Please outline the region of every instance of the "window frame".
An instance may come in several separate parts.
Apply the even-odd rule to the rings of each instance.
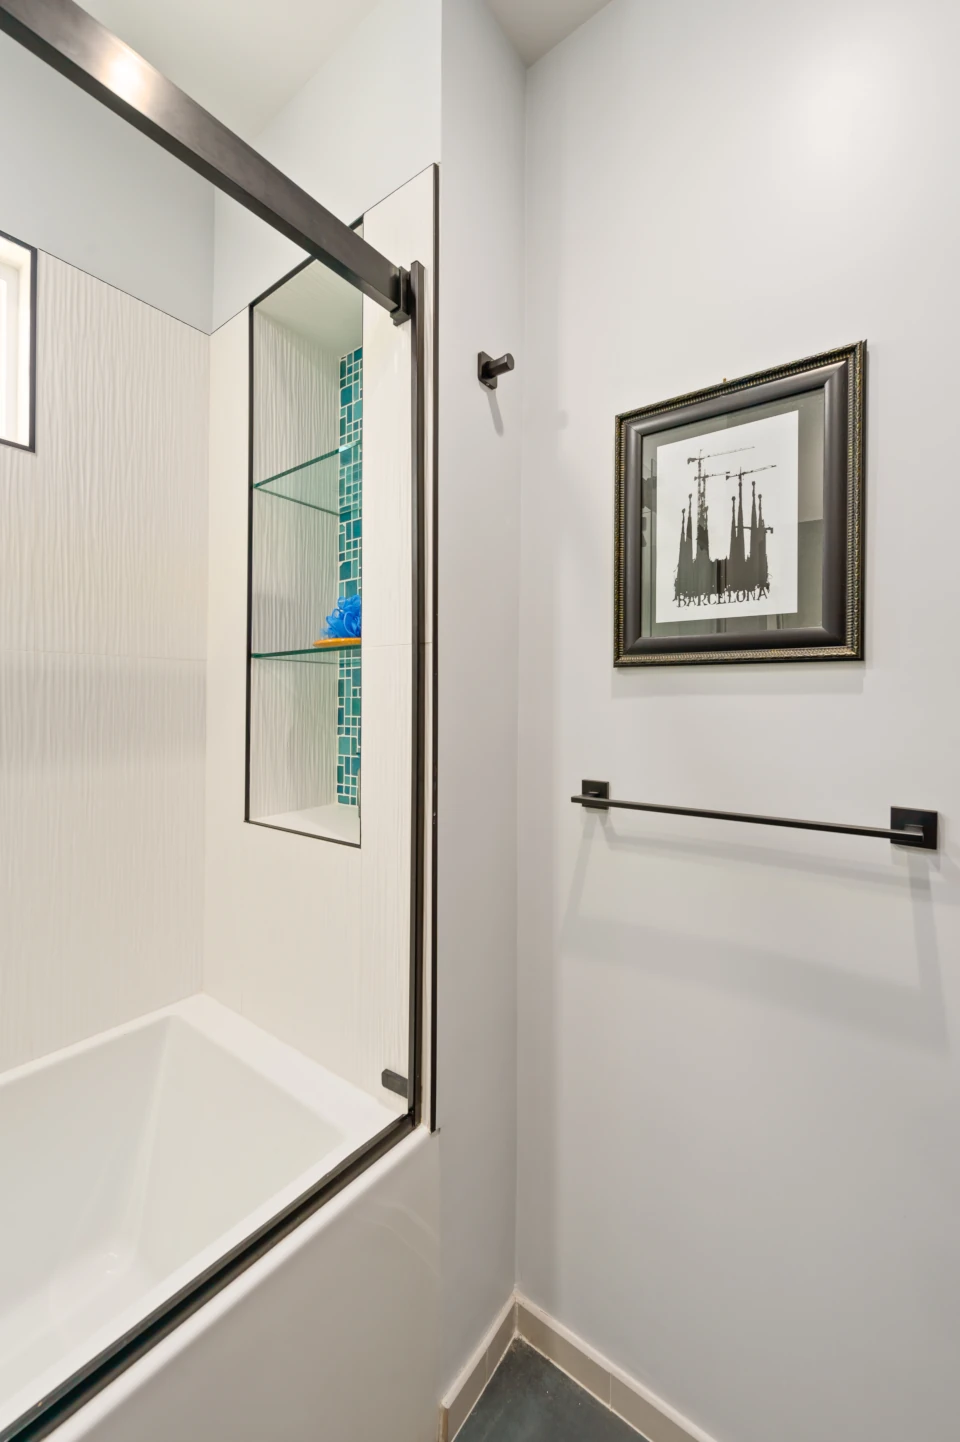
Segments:
[[[21,277],[17,300],[17,327],[20,333],[15,343],[19,370],[17,398],[17,409],[22,413],[17,417],[16,434],[20,434],[25,420],[27,440],[14,439],[0,430],[0,444],[31,453],[36,452],[37,327],[38,251],[36,247],[0,229],[0,264],[7,264],[3,254],[4,242],[24,253],[26,260],[18,268]],[[25,377],[28,390],[25,418],[23,417],[20,384]],[[25,326],[23,321],[22,308],[25,288],[27,292],[29,311]],[[8,340],[4,328],[0,328],[0,347],[7,348]],[[25,269],[29,271],[29,284],[24,288],[23,277]],[[22,351],[25,345],[29,351],[23,365]]]

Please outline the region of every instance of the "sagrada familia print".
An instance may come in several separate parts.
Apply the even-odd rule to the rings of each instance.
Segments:
[[[696,466],[696,527],[694,531],[693,493],[683,511],[678,563],[675,581],[675,600],[680,605],[756,601],[770,594],[770,578],[767,551],[767,537],[774,529],[764,524],[761,494],[757,494],[755,479],[752,483],[751,522],[745,527],[743,508],[743,478],[775,467],[771,465],[745,469],[703,472],[704,461],[737,452],[729,451],[688,457],[688,464]],[[728,555],[724,558],[711,558],[706,481],[719,475],[737,483],[737,493],[731,495],[731,525]]]

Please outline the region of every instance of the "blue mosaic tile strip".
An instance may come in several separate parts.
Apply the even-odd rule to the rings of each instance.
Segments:
[[[340,359],[339,373],[340,389],[339,427],[340,443],[339,476],[339,522],[338,545],[339,595],[345,597],[360,594],[362,575],[362,351],[358,349]],[[337,799],[341,804],[358,805],[361,744],[361,655],[347,652],[340,655],[338,682],[338,726]]]

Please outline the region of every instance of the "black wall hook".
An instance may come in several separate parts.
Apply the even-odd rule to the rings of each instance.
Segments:
[[[478,355],[478,378],[483,385],[492,390],[497,388],[499,376],[515,369],[515,362],[512,354],[507,353],[496,359],[481,351]]]

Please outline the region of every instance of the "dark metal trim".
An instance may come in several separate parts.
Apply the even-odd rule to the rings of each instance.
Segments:
[[[608,782],[582,780],[580,794],[571,797],[572,802],[594,810],[622,809],[794,829],[860,836],[887,840],[899,846],[936,852],[939,842],[939,817],[936,811],[892,807],[890,828],[878,828],[759,815],[616,800],[610,799]]]
[[[438,535],[439,521],[439,315],[441,299],[437,278],[440,273],[440,166],[433,164],[433,361],[432,488],[431,498],[432,518],[432,654],[431,829],[431,929],[430,982],[431,1010],[429,1127],[432,1132],[437,1130],[438,1008],[438,939],[437,935],[438,905],[437,897],[438,847],[437,819],[438,815],[439,671],[438,667],[439,647],[438,607],[439,595]]]
[[[38,293],[38,249],[26,242],[5,232],[0,231],[0,238],[8,240],[30,254],[30,293],[29,297],[30,311],[29,408],[28,439],[27,443],[17,442],[0,436],[0,443],[11,448],[31,453],[36,453],[37,368],[37,315]]]
[[[746,377],[617,416],[616,427],[614,666],[789,660],[859,660],[863,655],[864,424],[866,341]],[[643,436],[818,389],[824,390],[824,534],[821,627],[657,637],[642,636],[640,519],[641,451]]]
[[[381,1073],[381,1085],[386,1089],[405,1098],[408,1096],[408,1078],[386,1067]]]
[[[410,267],[412,314],[411,340],[412,512],[412,630],[413,752],[411,772],[411,838],[409,1080],[407,1100],[418,1126],[422,1115],[422,1067],[425,841],[425,809],[427,802],[424,788],[425,714],[425,666],[424,661],[426,556],[425,551],[426,383],[425,363],[426,279],[423,263],[415,262]]]
[[[32,251],[31,280],[31,318],[30,341],[31,348],[30,377],[31,394],[30,399],[29,439],[29,450],[36,452],[37,382],[38,353],[37,348],[38,324],[38,251],[36,247],[29,247]]]
[[[397,1144],[416,1129],[411,1115],[406,1112],[341,1163],[336,1169],[197,1278],[59,1387],[53,1390],[13,1424],[0,1433],[0,1442],[39,1442],[149,1350],[216,1295]]]
[[[253,553],[255,474],[254,452],[255,436],[255,311],[258,300],[248,306],[247,344],[248,366],[248,413],[247,436],[248,461],[247,574],[245,737],[244,770],[244,821],[250,823],[251,766],[252,710],[252,661],[253,595]],[[304,267],[298,266],[289,275],[295,274]]]
[[[300,836],[310,839],[354,849],[360,849],[362,843],[348,840],[344,838],[325,835],[315,832],[305,831],[292,827],[285,827],[246,816],[245,820],[248,824],[288,834]]]
[[[0,29],[6,33],[309,254],[319,260],[401,320],[406,319],[404,273],[355,232],[71,0],[0,0]]]

